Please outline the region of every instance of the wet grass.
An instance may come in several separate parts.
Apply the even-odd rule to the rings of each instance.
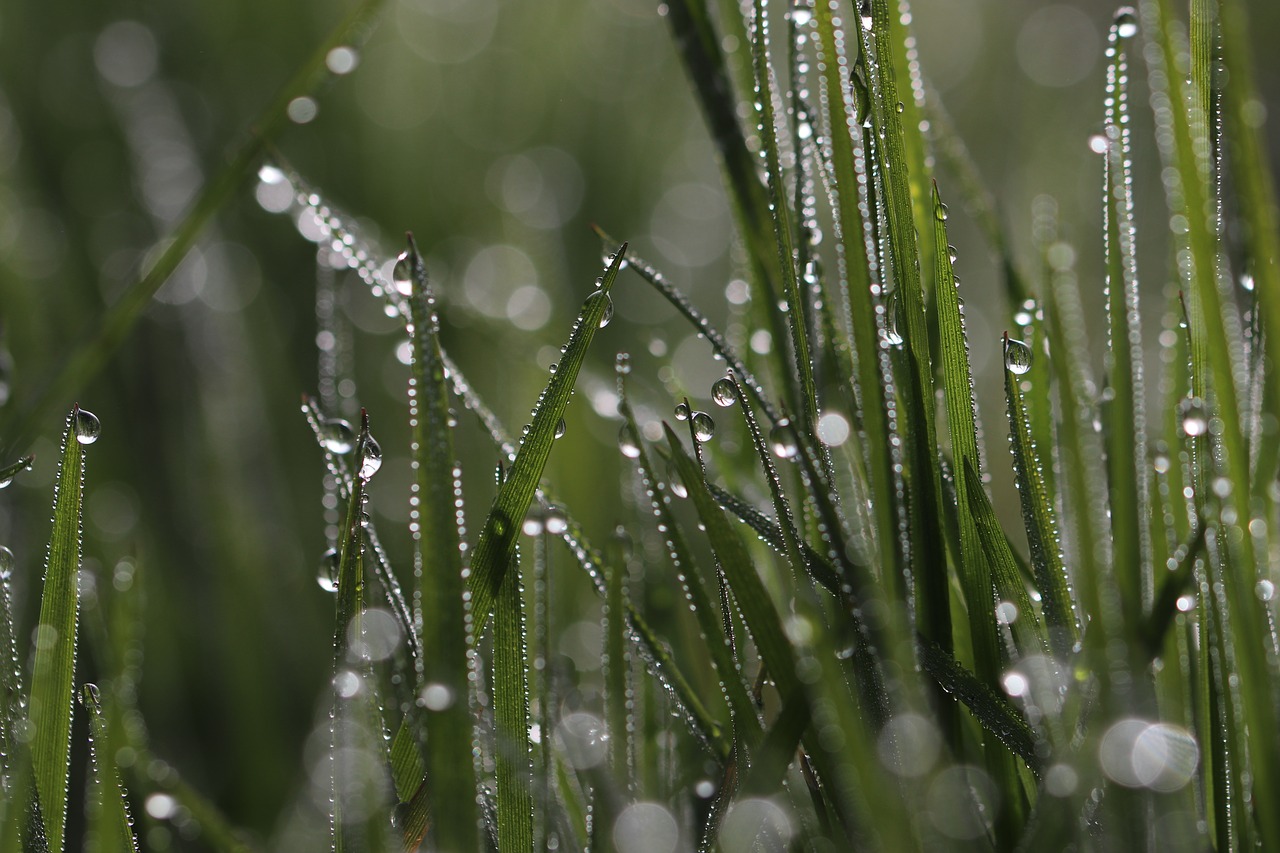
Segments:
[[[439,296],[412,236],[399,254],[383,248],[278,156],[261,160],[289,104],[316,81],[322,59],[305,66],[242,150],[202,194],[152,269],[125,291],[43,394],[27,399],[3,438],[16,445],[99,368],[214,213],[256,167],[260,187],[318,248],[316,310],[322,334],[318,396],[304,398],[297,432],[313,436],[330,540],[318,580],[333,596],[332,641],[309,650],[332,674],[316,709],[302,805],[270,844],[284,850],[589,850],[1280,849],[1280,642],[1275,631],[1280,403],[1273,318],[1280,318],[1280,246],[1273,184],[1250,113],[1255,103],[1241,3],[1193,0],[1185,28],[1167,0],[1119,10],[1111,27],[1095,165],[1106,280],[1081,283],[1052,206],[1038,211],[1036,271],[1020,270],[992,205],[927,91],[901,9],[882,0],[855,9],[805,1],[786,9],[673,0],[664,11],[723,168],[747,291],[732,329],[719,329],[666,275],[599,230],[604,265],[594,287],[580,283],[581,307],[518,439],[485,402],[444,345]],[[266,849],[152,751],[137,694],[143,587],[123,562],[100,597],[80,546],[97,419],[75,406],[67,418],[36,630],[15,631],[9,553],[1,549],[0,690],[0,849],[75,849],[72,824],[89,850],[172,849],[172,835],[136,832],[134,814],[214,851]],[[612,337],[613,293],[646,285],[709,343],[726,373],[712,386],[639,403],[629,354],[612,359],[617,392],[604,413],[628,475],[594,487],[619,524],[597,544],[546,475],[550,458],[575,452],[565,417],[602,347],[638,345]],[[1004,271],[1009,323],[1001,338],[1005,419],[984,429],[975,401],[962,256],[950,241],[947,199],[974,207]],[[339,288],[368,290],[408,341],[408,403],[398,411],[355,411],[359,385],[331,341],[359,338],[331,308]],[[389,557],[369,509],[370,487],[389,465],[373,435],[392,418],[410,428],[409,560]],[[1145,376],[1139,279],[1171,276],[1159,387]],[[1150,271],[1138,265],[1139,209],[1167,224],[1170,268]],[[1154,138],[1135,139],[1129,77],[1140,73],[1151,96]],[[1165,198],[1136,197],[1132,166],[1150,159],[1163,167]],[[315,56],[354,40],[377,5],[363,3]],[[990,474],[1007,465],[1019,488],[1017,507],[1002,514]],[[464,462],[496,470],[487,502],[463,482]],[[1103,371],[1093,373],[1083,330],[1105,328]],[[99,683],[76,680],[78,647],[87,646]],[[1105,291],[1105,313],[1081,308],[1087,289]],[[83,730],[89,771],[81,781],[73,746]],[[0,483],[25,475],[26,457],[0,468]],[[724,53],[725,36],[749,41],[750,51]],[[597,594],[586,612],[573,584]],[[741,345],[763,331],[773,346]]]

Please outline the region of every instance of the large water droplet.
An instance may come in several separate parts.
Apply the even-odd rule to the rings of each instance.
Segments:
[[[613,315],[613,304],[608,294],[600,289],[591,293],[584,302],[583,307],[584,312],[590,310],[596,301],[605,300],[604,312],[599,322],[599,328],[606,327],[611,320]]]
[[[557,421],[554,433],[553,438],[558,439],[562,437],[567,430],[567,426],[565,420],[562,418]]]
[[[1012,373],[1018,375],[1026,374],[1031,369],[1032,359],[1032,350],[1027,344],[1019,340],[1011,338],[1006,338],[1004,348],[1004,363],[1007,370]]]
[[[1208,429],[1208,418],[1203,400],[1198,397],[1184,400],[1180,407],[1181,409],[1182,426],[1184,434],[1189,437],[1195,437],[1205,434]]]
[[[708,441],[714,436],[715,425],[714,421],[708,413],[702,411],[698,411],[692,414],[693,433],[696,440],[703,443]]]
[[[335,548],[330,548],[321,555],[316,578],[319,586],[325,591],[331,593],[336,593],[338,586],[338,578],[340,562],[339,552]]]
[[[1138,31],[1138,20],[1134,9],[1130,7],[1121,7],[1117,12],[1114,19],[1114,24],[1117,36],[1122,39],[1126,39],[1134,37]]]
[[[4,546],[0,546],[0,580],[7,580],[11,577],[15,563],[15,559],[14,555],[10,549]]]
[[[99,420],[93,413],[82,409],[77,409],[74,416],[73,428],[77,442],[83,445],[93,444],[100,437],[101,427]]]
[[[382,464],[382,452],[379,444],[372,436],[368,436],[365,446],[360,471],[360,477],[364,480],[368,480],[378,471]]]
[[[667,471],[667,485],[672,494],[679,498],[683,499],[688,497],[688,491],[676,467],[672,464],[668,464]]]
[[[689,419],[691,413],[689,407],[686,403],[682,402],[676,405],[674,409],[674,415],[678,421],[685,421]]]
[[[412,291],[412,281],[409,252],[405,251],[399,255],[393,267],[392,274],[393,286],[403,295],[410,295]]]
[[[799,444],[797,435],[793,426],[788,420],[782,420],[770,431],[769,438],[770,447],[775,456],[784,459],[793,459],[799,454]]]
[[[355,441],[354,433],[350,424],[346,420],[334,418],[325,421],[323,425],[323,443],[326,449],[338,455],[349,453],[353,448]]]
[[[728,407],[734,405],[736,401],[736,397],[734,383],[730,378],[725,377],[716,381],[713,385],[711,391],[711,395],[714,402],[721,407]]]
[[[946,221],[948,218],[948,210],[945,203],[938,203],[934,210],[936,219],[939,221]]]
[[[634,459],[639,457],[640,453],[640,448],[628,424],[623,424],[619,431],[618,440],[619,449],[625,457]]]

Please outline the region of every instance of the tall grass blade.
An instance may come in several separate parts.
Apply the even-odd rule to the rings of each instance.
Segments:
[[[82,689],[81,700],[89,712],[90,722],[89,732],[90,762],[92,773],[91,790],[88,795],[89,838],[95,843],[85,848],[97,851],[128,851],[139,853],[139,846],[133,831],[133,820],[129,812],[127,796],[119,777],[114,750],[109,746],[112,742],[96,685],[86,683]]]
[[[554,440],[557,425],[563,416],[590,343],[598,329],[607,322],[606,313],[611,311],[609,292],[623,263],[627,246],[624,242],[612,257],[596,289],[587,299],[577,320],[561,361],[535,406],[529,429],[518,449],[486,519],[471,560],[468,587],[470,593],[473,630],[477,636],[482,631],[514,549],[519,526],[533,499]]]
[[[385,0],[362,0],[330,33],[250,127],[248,137],[237,148],[229,161],[203,188],[175,230],[157,245],[162,248],[155,263],[130,284],[104,315],[96,331],[83,337],[52,380],[24,410],[16,424],[7,419],[0,431],[9,442],[20,443],[59,406],[109,363],[111,357],[156,293],[185,257],[207,224],[254,171],[274,138],[287,123],[287,112],[290,102],[316,89],[330,74],[325,61],[331,49],[361,41]]]
[[[434,296],[428,284],[425,266],[410,235],[408,250],[400,256],[392,273],[397,287],[411,291],[409,302],[413,361],[410,397],[415,504],[411,516],[423,640],[420,679],[424,706],[420,741],[432,744],[425,752],[428,786],[436,819],[434,838],[445,849],[473,850],[477,842],[476,781],[472,758],[473,728],[469,705],[468,615],[457,504],[460,488],[450,424],[449,395],[439,338],[439,323]]]
[[[18,727],[25,716],[25,697],[17,648],[13,592],[14,553],[4,546],[0,546],[0,789],[13,797],[20,750],[16,735]],[[3,825],[3,816],[8,813],[4,805],[0,805],[0,825]]]
[[[529,678],[530,664],[526,639],[526,623],[518,555],[504,575],[494,607],[492,685],[497,743],[495,749],[497,792],[497,819],[496,828],[499,850],[517,853],[532,853],[534,840],[533,769],[529,732]],[[625,741],[624,733],[614,733],[615,737]]]
[[[28,706],[31,727],[31,764],[51,850],[59,851],[65,848],[65,828],[79,604],[78,574],[80,569],[84,470],[85,458],[84,445],[97,439],[99,428],[97,418],[75,405],[66,420],[53,511],[53,528],[47,552],[39,620],[35,636],[35,653]]]

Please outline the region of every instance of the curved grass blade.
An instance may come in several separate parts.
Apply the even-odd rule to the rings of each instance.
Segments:
[[[18,474],[31,468],[34,460],[34,456],[28,455],[13,463],[0,469],[0,489],[5,488],[11,484],[13,480]]]
[[[512,563],[504,574],[494,606],[492,685],[497,743],[495,749],[497,792],[497,834],[499,850],[532,853],[534,840],[532,787],[533,767],[529,736],[529,663],[525,634],[525,614],[518,556],[513,556]],[[615,733],[617,737],[625,741],[625,733]]]
[[[444,849],[471,850],[477,844],[476,781],[472,757],[473,727],[468,700],[469,691],[467,609],[457,502],[460,486],[450,425],[449,396],[439,338],[439,321],[423,261],[410,234],[408,250],[398,258],[392,277],[412,289],[409,301],[413,356],[410,401],[416,504],[411,511],[424,654],[420,666],[421,689],[452,697],[452,701],[427,702],[422,713],[420,740],[433,745],[425,751],[429,797],[437,818],[433,836]]]
[[[1011,445],[1023,517],[1036,584],[1042,597],[1041,605],[1054,653],[1059,660],[1065,660],[1079,637],[1070,582],[1060,549],[1055,507],[1044,477],[1044,466],[1032,435],[1018,373],[1010,365],[1019,365],[1021,356],[1011,359],[1009,349],[1026,345],[1010,340],[1007,333],[1004,337],[1006,408],[1012,440]]]
[[[99,851],[128,851],[139,853],[139,846],[133,831],[133,821],[129,811],[127,797],[120,780],[115,757],[115,750],[111,749],[107,721],[103,712],[98,688],[93,684],[85,684],[80,698],[90,715],[89,739],[90,763],[92,770],[92,791],[88,794],[89,802],[88,813],[90,828],[89,836],[97,843],[92,849]]]
[[[532,420],[494,501],[471,559],[468,589],[470,593],[473,630],[475,637],[482,632],[514,548],[520,522],[531,504],[552,446],[557,425],[564,413],[591,340],[605,320],[606,311],[610,308],[609,293],[624,260],[627,244],[623,243],[611,258],[597,289],[587,299],[575,325],[563,357],[534,408]]]
[[[97,428],[97,418],[75,406],[66,420],[53,511],[53,527],[47,553],[29,701],[29,721],[34,729],[31,741],[31,764],[51,850],[60,851],[65,848],[65,826],[79,603],[78,578],[81,556],[84,457],[81,429]]]
[[[333,48],[362,41],[384,0],[362,0],[332,31],[280,91],[275,100],[258,117],[228,163],[203,188],[174,232],[157,245],[164,247],[155,263],[130,285],[104,315],[96,331],[83,337],[49,384],[24,411],[16,425],[7,422],[0,434],[19,444],[48,417],[54,407],[60,406],[104,367],[155,294],[176,269],[208,223],[257,166],[272,139],[287,125],[287,108],[293,100],[316,89],[321,82],[330,77],[325,58]]]

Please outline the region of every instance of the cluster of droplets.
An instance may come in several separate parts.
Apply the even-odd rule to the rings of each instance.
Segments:
[[[714,436],[716,426],[714,420],[707,412],[699,410],[692,410],[687,403],[681,402],[674,408],[674,415],[677,420],[690,422],[695,439],[700,443],[709,442]]]

